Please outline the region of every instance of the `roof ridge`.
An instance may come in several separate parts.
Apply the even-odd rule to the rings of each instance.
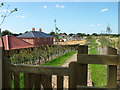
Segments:
[[[8,51],[9,49],[9,36],[8,35],[4,36],[6,37],[6,46],[8,47],[6,47]]]
[[[33,32],[32,30],[31,32],[33,37],[35,37],[34,33]]]

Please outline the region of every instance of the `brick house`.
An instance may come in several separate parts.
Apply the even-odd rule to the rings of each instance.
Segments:
[[[43,32],[42,33],[42,29],[39,29],[39,31],[35,31],[35,28],[32,28],[32,31],[28,32],[18,36],[17,37],[33,45],[34,46],[47,45],[53,45],[53,36],[50,35]]]

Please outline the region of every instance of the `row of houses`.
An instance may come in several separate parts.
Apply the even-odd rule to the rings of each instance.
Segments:
[[[47,34],[43,32],[42,31],[41,27],[37,32],[35,29],[36,28],[31,28],[33,29],[29,32],[23,34],[16,37],[12,35],[6,35],[2,37],[2,39],[4,44],[5,50],[17,49],[31,47],[43,45],[53,45],[53,38],[55,38],[51,35]],[[0,43],[2,43],[1,40]]]

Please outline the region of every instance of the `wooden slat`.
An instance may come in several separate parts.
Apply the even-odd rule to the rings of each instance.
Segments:
[[[63,90],[63,81],[64,77],[62,76],[57,76],[57,90]]]
[[[70,90],[76,89],[77,87],[77,71],[78,67],[77,62],[71,62],[69,65],[70,71],[69,82],[69,86]]]
[[[32,89],[35,84],[35,78],[36,78],[34,74],[32,73],[25,73],[24,76],[24,86],[26,90],[29,88],[30,89]]]
[[[35,74],[35,90],[40,90],[41,88],[41,78],[39,74]]]
[[[29,78],[30,76],[29,80],[30,78],[30,88],[34,88],[33,87],[35,83],[35,80],[36,76],[35,78],[33,73],[29,73]]]
[[[27,90],[29,87],[30,89],[30,80],[29,73],[24,73],[24,88]]]
[[[41,82],[44,88],[44,90],[52,90],[52,75],[43,75],[45,74],[41,75]]]
[[[107,87],[110,88],[117,88],[117,66],[108,65],[107,68],[108,73],[107,71],[108,78],[107,81],[108,79],[107,83]],[[116,55],[117,54],[117,50],[114,48],[108,47],[108,54],[111,55]]]
[[[18,72],[14,72],[14,88],[16,89],[20,89],[20,73]]]
[[[17,65],[13,64],[15,65],[11,65],[10,70],[16,72],[20,72],[29,73],[42,74],[55,75],[63,75],[64,77],[64,75],[68,76],[69,74],[69,68],[68,67],[64,67],[50,66],[46,66],[32,65]]]
[[[88,64],[83,64],[79,63],[79,61],[82,62],[80,61],[84,59],[79,60],[79,58],[77,55],[78,68],[78,72],[77,85],[80,85],[87,86],[87,82],[88,68]],[[83,46],[79,46],[78,49],[78,55],[81,54],[79,55],[88,54],[88,46],[82,45]]]
[[[110,65],[118,65],[118,60],[119,56],[115,55],[82,55],[78,54],[78,62],[84,64],[97,64]]]

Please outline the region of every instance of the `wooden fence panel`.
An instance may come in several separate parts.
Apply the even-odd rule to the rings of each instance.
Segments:
[[[82,64],[78,62],[79,61],[82,59],[77,56],[78,68],[77,71],[78,69],[78,79],[77,77],[78,81],[77,79],[78,83],[77,81],[78,85],[84,86],[87,86],[87,80],[88,68],[88,64]],[[78,55],[81,54],[81,55],[84,54],[88,54],[88,46],[82,45],[78,47]]]
[[[114,66],[111,65],[106,66],[109,67],[107,69],[108,73],[107,71],[108,78],[107,81],[108,79],[107,83],[107,87],[110,88],[117,88],[117,66],[113,65]],[[117,50],[114,48],[108,47],[108,51],[107,49],[109,55],[116,55],[117,54]]]

